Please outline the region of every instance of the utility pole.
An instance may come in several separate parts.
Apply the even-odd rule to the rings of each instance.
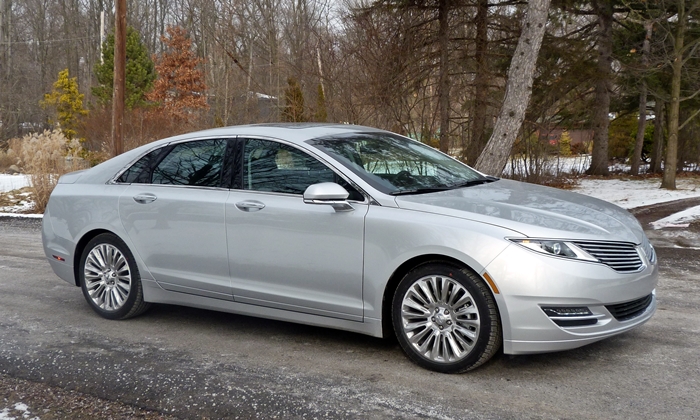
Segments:
[[[113,115],[112,134],[114,151],[114,155],[117,156],[123,152],[123,127],[125,96],[125,72],[126,50],[126,0],[117,0],[115,6],[115,30],[113,96]]]

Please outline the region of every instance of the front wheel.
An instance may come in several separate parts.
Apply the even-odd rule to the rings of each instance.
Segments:
[[[108,319],[124,319],[136,316],[148,309],[150,304],[143,301],[143,293],[138,269],[133,256],[124,242],[113,234],[105,233],[97,236],[88,242],[81,257],[79,271],[81,287],[84,295],[91,308],[101,316]]]
[[[495,301],[489,289],[479,277],[471,271],[448,264],[438,263],[428,263],[413,269],[399,283],[392,302],[392,319],[395,332],[401,347],[410,359],[419,365],[428,369],[445,373],[458,373],[473,369],[488,361],[500,348],[502,337],[499,319]]]

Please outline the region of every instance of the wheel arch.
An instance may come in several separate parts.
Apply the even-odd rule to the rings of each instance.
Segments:
[[[382,336],[385,338],[394,338],[394,333],[392,323],[392,300],[399,283],[411,270],[425,264],[434,263],[445,263],[453,265],[458,268],[469,270],[483,281],[487,288],[494,298],[496,305],[499,321],[503,322],[497,300],[494,292],[488,281],[470,266],[462,261],[450,256],[439,254],[426,254],[424,255],[416,256],[402,263],[391,275],[384,289],[382,300],[381,315],[382,313]]]
[[[84,234],[80,239],[76,245],[73,255],[73,265],[75,285],[80,287],[80,277],[79,273],[80,267],[80,260],[86,246],[90,240],[101,234],[108,233],[117,236],[114,232],[106,229],[94,229]]]

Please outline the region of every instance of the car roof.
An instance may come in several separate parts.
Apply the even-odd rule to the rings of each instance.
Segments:
[[[223,127],[188,133],[159,141],[162,142],[168,142],[207,137],[255,136],[277,138],[296,143],[303,142],[310,139],[334,135],[343,134],[375,132],[386,132],[375,128],[356,125],[346,124],[316,123],[265,123],[263,124],[257,124]]]

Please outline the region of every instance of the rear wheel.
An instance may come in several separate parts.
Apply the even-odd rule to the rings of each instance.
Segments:
[[[79,272],[82,291],[87,301],[95,312],[106,319],[125,319],[139,315],[150,307],[149,303],[144,302],[141,282],[139,272],[133,256],[124,242],[113,234],[105,233],[94,237],[85,247],[80,262]]]
[[[402,348],[409,358],[421,366],[431,370],[446,373],[456,373],[474,369],[489,360],[500,347],[502,339],[501,330],[495,302],[490,290],[478,276],[472,272],[449,264],[437,263],[428,263],[413,269],[400,282],[393,298],[392,317],[395,332]]]

